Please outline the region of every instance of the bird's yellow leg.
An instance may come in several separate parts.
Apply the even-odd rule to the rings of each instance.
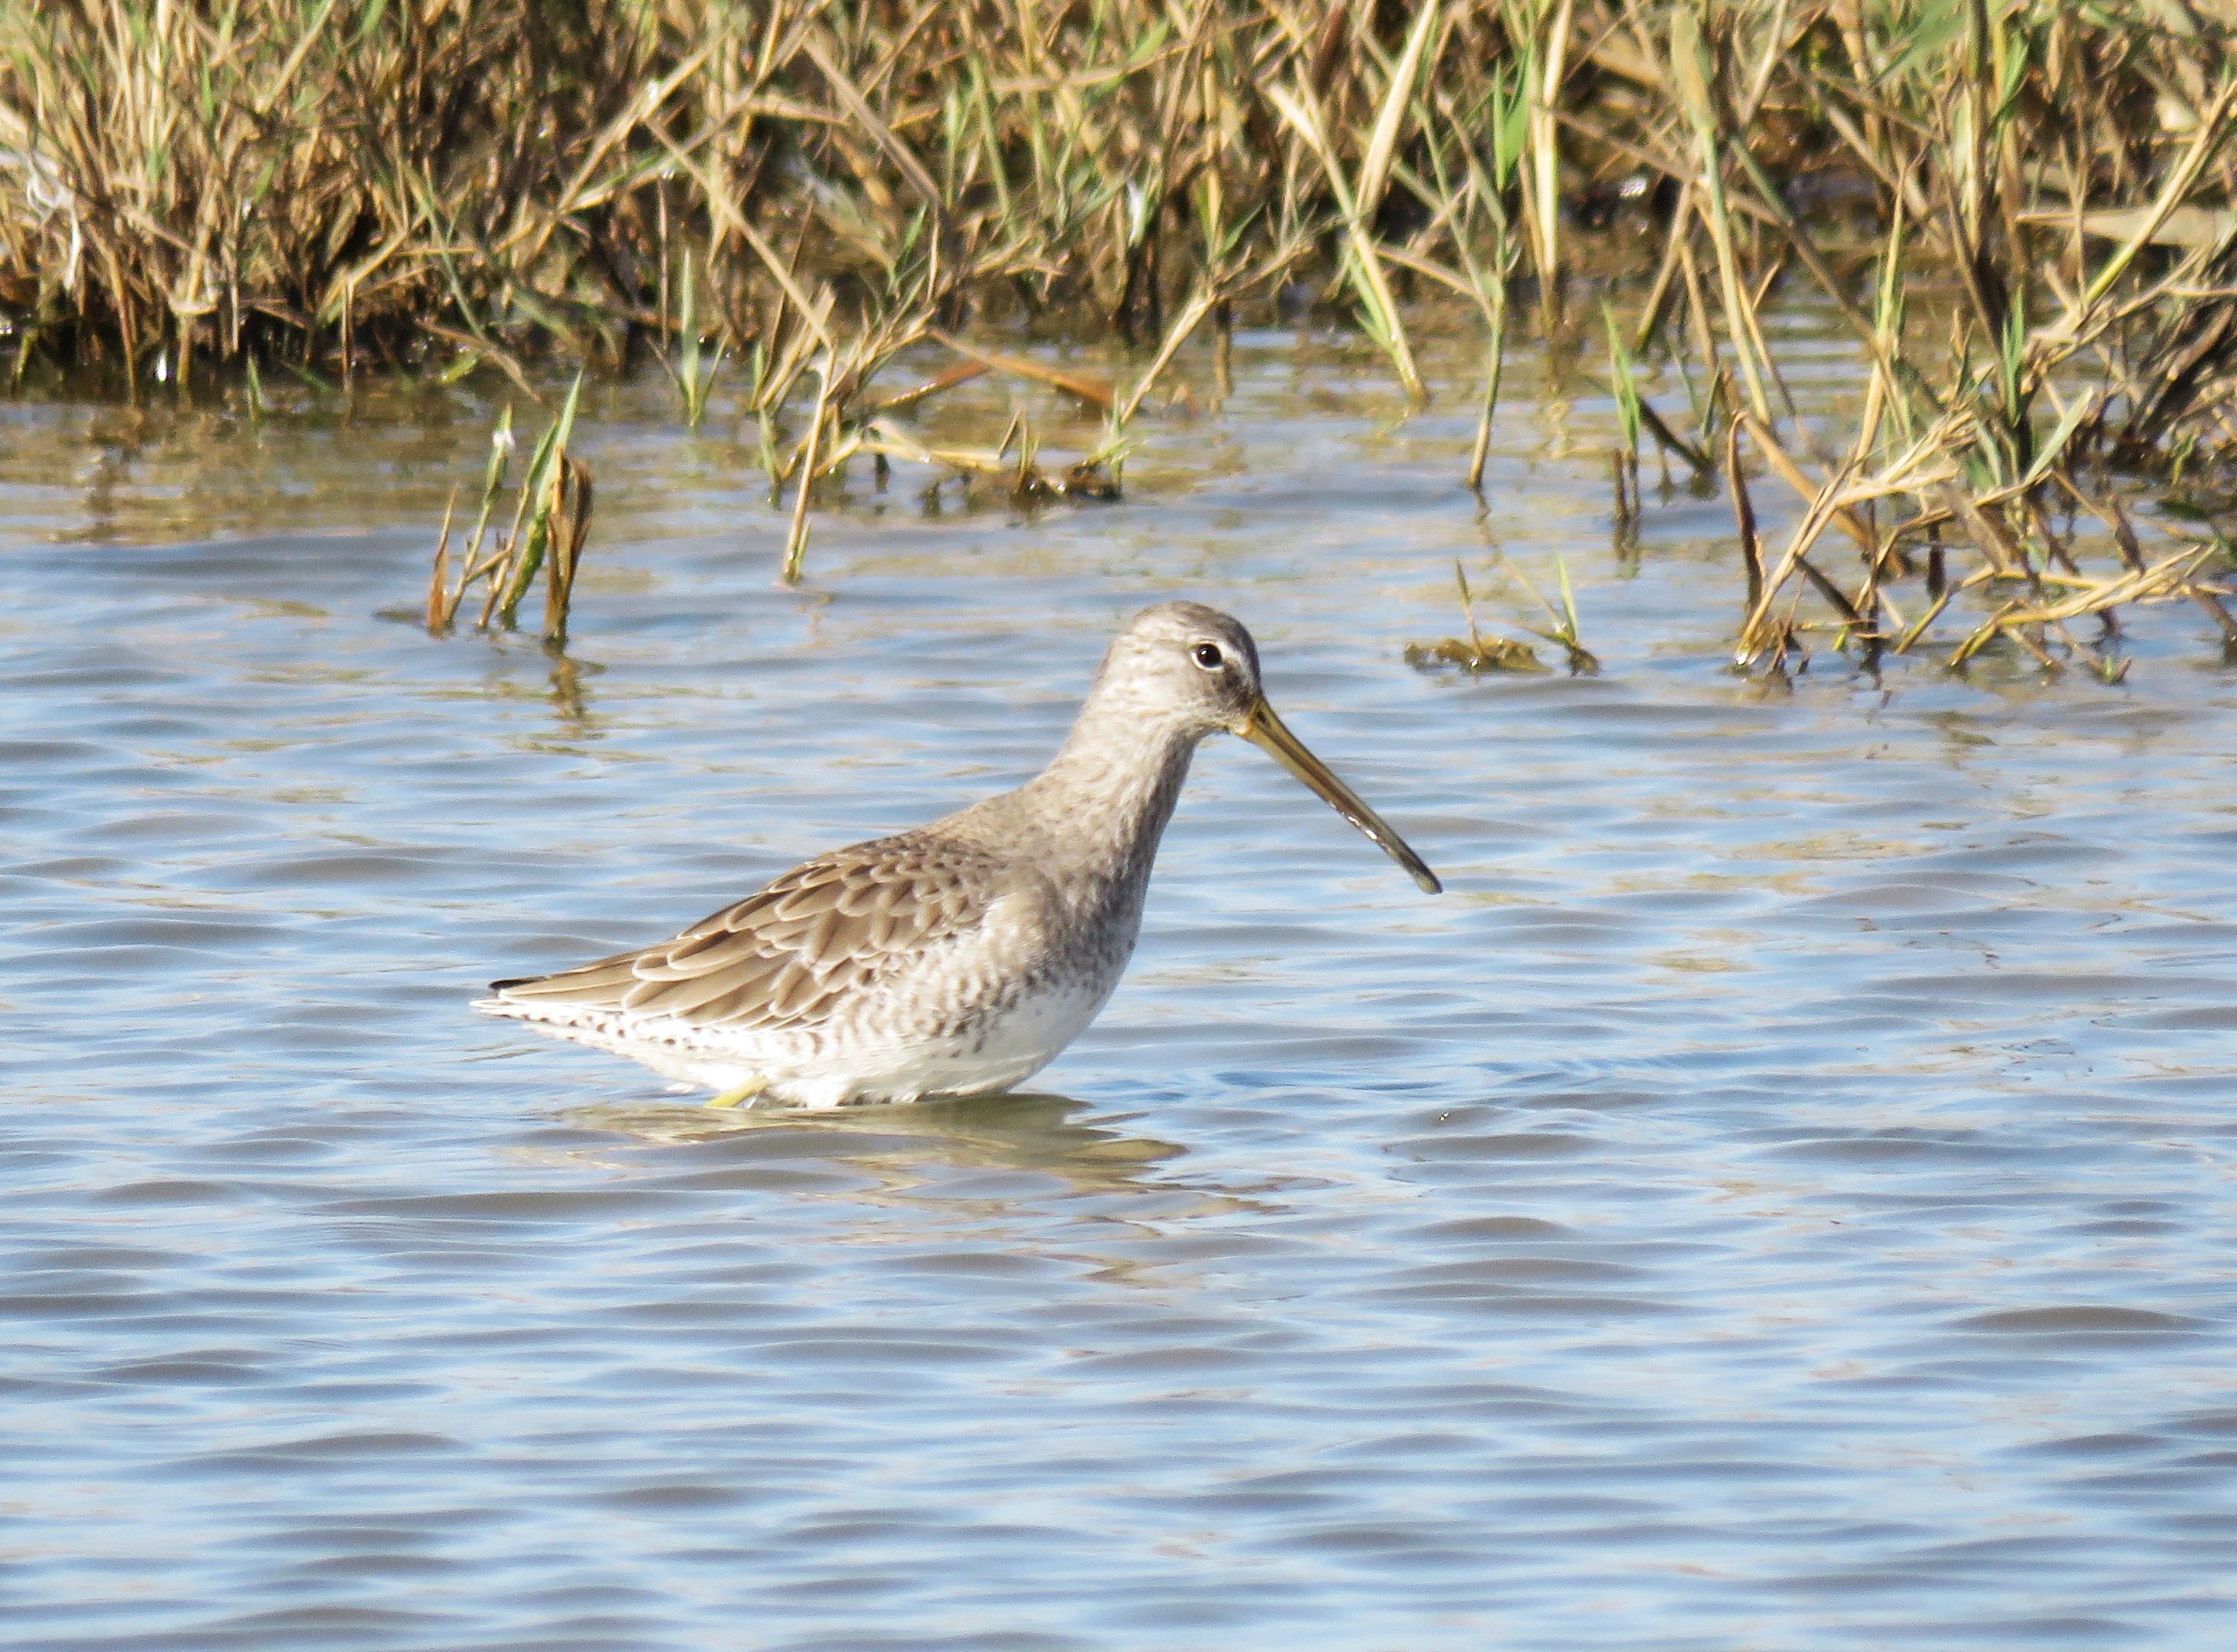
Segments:
[[[766,1076],[757,1076],[711,1098],[705,1105],[711,1109],[726,1109],[734,1108],[756,1096],[768,1087],[769,1081]]]

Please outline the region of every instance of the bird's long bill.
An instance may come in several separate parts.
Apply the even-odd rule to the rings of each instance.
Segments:
[[[1236,733],[1270,754],[1405,869],[1424,892],[1442,893],[1441,881],[1399,834],[1298,740],[1261,694]]]

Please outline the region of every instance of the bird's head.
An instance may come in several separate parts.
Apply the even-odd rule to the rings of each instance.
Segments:
[[[1097,691],[1145,723],[1172,728],[1192,740],[1229,732],[1262,747],[1389,855],[1429,893],[1442,890],[1436,877],[1400,836],[1301,742],[1274,712],[1263,690],[1257,647],[1245,628],[1231,616],[1199,603],[1171,601],[1145,610],[1114,640],[1104,664]]]

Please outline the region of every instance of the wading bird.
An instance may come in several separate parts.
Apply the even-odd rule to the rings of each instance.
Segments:
[[[1286,727],[1265,701],[1254,641],[1237,620],[1201,604],[1175,602],[1145,610],[1114,641],[1062,749],[1033,780],[921,828],[819,855],[668,940],[549,976],[496,982],[477,1008],[642,1062],[666,1076],[716,1088],[716,1107],[748,1100],[805,1109],[997,1092],[1014,1087],[1051,1061],[1092,1020],[1116,986],[1136,942],[1152,862],[1198,745],[1215,733],[1234,733],[1268,751],[1435,894],[1442,886],[1416,853]]]

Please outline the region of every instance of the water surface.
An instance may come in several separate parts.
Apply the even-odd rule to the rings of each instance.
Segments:
[[[0,523],[11,598],[0,632],[6,958],[0,1603],[22,1648],[660,1649],[2222,1648],[2233,1639],[2237,1293],[2231,1285],[2237,681],[2188,609],[2134,614],[2129,681],[1856,669],[1828,651],[1785,687],[1723,669],[1740,584],[1720,499],[1654,499],[1635,556],[1610,543],[1601,400],[1525,374],[1479,510],[1455,483],[1470,428],[1464,390],[1408,424],[1369,361],[1326,339],[1246,338],[1225,410],[1162,414],[1118,507],[1027,515],[895,484],[818,518],[807,589],[773,586],[782,534],[734,422],[684,433],[650,391],[600,391],[583,436],[603,505],[569,657],[411,624],[444,495],[476,476],[492,403],[461,390],[245,415],[16,404],[0,413]],[[657,938],[821,847],[912,824],[1027,775],[1056,744],[1106,635],[1139,605],[1178,594],[1230,607],[1257,629],[1284,715],[1445,874],[1432,900],[1256,752],[1208,747],[1167,842],[1136,967],[1101,1021],[1025,1096],[811,1119],[712,1117],[647,1072],[466,1011],[478,984]],[[1456,630],[1450,559],[1467,556],[1508,635],[1532,611],[1490,569],[1492,542],[1547,590],[1561,556],[1604,674],[1468,679],[1409,669],[1402,648]],[[984,441],[1007,392],[985,382],[934,417]]]

